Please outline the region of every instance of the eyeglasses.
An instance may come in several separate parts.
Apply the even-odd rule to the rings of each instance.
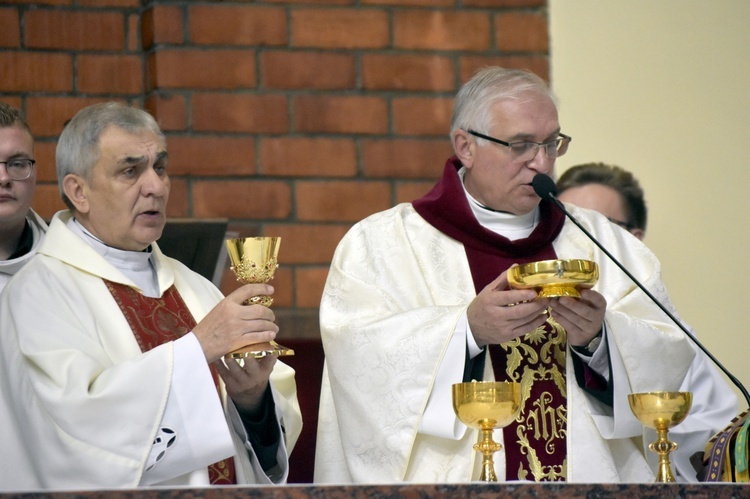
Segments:
[[[508,142],[486,135],[480,133],[470,129],[468,133],[477,137],[508,147],[514,159],[521,162],[529,161],[535,157],[539,148],[543,146],[547,158],[554,159],[565,154],[572,139],[572,137],[559,133],[559,137],[550,141],[541,143],[528,141]]]
[[[0,164],[4,164],[9,178],[13,180],[23,180],[28,179],[31,175],[36,161],[32,159],[12,159],[5,161],[0,161]]]

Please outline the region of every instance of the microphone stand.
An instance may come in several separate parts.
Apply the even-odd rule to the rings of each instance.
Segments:
[[[694,343],[712,360],[740,391],[749,407],[750,407],[750,394],[738,379],[725,368],[719,361],[666,307],[658,300],[601,244],[568,212],[562,203],[556,197],[551,190],[547,196],[584,234],[601,249],[610,260],[614,263],[663,311]]]

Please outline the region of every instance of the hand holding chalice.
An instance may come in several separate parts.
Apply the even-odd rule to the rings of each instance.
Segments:
[[[273,279],[278,263],[277,258],[281,237],[244,237],[225,240],[231,263],[231,268],[235,273],[238,281],[244,284],[255,283],[266,283]],[[294,350],[282,346],[272,340],[272,342],[249,345],[230,353],[231,358],[242,359],[249,357],[261,358],[267,355],[274,355],[281,356],[294,355]],[[248,305],[259,305],[270,307],[273,302],[273,298],[265,294],[252,297],[244,303]]]

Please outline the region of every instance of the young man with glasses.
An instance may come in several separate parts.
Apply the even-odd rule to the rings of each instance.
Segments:
[[[556,158],[565,153],[572,139],[561,132],[555,100],[545,81],[525,71],[491,67],[480,71],[457,93],[450,135],[455,155],[447,161],[441,180],[424,197],[374,215],[356,224],[340,242],[333,259],[320,306],[321,334],[326,355],[317,441],[315,481],[342,483],[405,482],[467,482],[477,479],[483,466],[476,450],[477,430],[468,430],[453,414],[451,385],[474,380],[518,381],[522,390],[521,413],[513,423],[494,434],[503,446],[494,456],[499,481],[653,482],[657,468],[656,455],[643,446],[653,440],[633,415],[626,400],[629,393],[679,389],[696,353],[684,334],[573,224],[551,202],[538,198],[531,184],[536,174],[552,174]],[[581,291],[581,298],[538,299],[534,290],[509,290],[506,270],[513,265],[558,258],[595,260],[601,275],[595,288]],[[668,306],[672,307],[659,277],[659,262],[646,248],[603,218],[571,207],[580,220]],[[702,421],[677,426],[669,435],[690,454],[702,449],[714,429],[723,427],[725,420],[705,429]],[[679,481],[697,480],[687,460],[677,463]]]
[[[33,256],[47,228],[46,224],[31,208],[36,182],[36,173],[34,155],[34,140],[30,129],[25,119],[19,110],[5,103],[0,103],[0,292],[15,273]]]

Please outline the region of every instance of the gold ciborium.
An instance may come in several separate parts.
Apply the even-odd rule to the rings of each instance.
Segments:
[[[245,237],[241,238],[227,239],[226,244],[231,263],[231,268],[234,272],[238,281],[244,284],[253,283],[268,283],[273,277],[278,265],[277,259],[281,237]],[[261,358],[267,355],[274,355],[281,356],[294,355],[294,350],[282,346],[272,340],[271,342],[249,345],[230,353],[231,358],[242,359],[249,357]],[[257,295],[245,301],[246,305],[258,304],[269,308],[273,302],[273,297],[266,295]]]
[[[678,448],[677,444],[668,439],[668,429],[681,423],[689,413],[692,402],[692,392],[647,392],[629,394],[628,399],[631,410],[636,417],[644,426],[656,430],[658,439],[649,445],[649,449],[659,455],[659,462],[656,482],[675,482],[669,458],[669,454]]]
[[[494,468],[493,454],[502,448],[500,444],[494,441],[492,437],[493,429],[505,427],[516,418],[520,409],[521,397],[521,385],[515,382],[472,381],[452,385],[452,393],[453,407],[458,419],[467,426],[481,431],[482,439],[473,446],[474,450],[482,453],[483,457],[480,480],[486,482],[496,482],[497,478]]]
[[[558,259],[533,262],[520,265],[509,269],[507,276],[510,288],[515,289],[535,289],[539,297],[559,297],[568,296],[576,298],[580,298],[579,290],[593,287],[599,279],[598,265],[594,262],[587,260],[562,260]]]

